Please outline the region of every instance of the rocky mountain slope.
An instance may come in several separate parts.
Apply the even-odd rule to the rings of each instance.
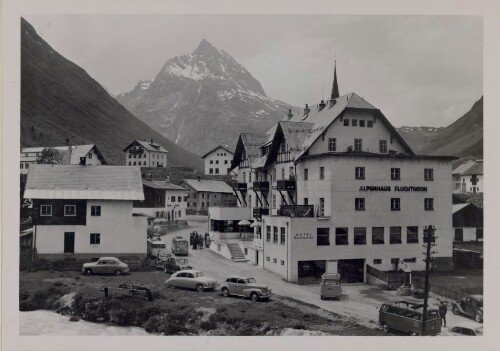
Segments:
[[[426,146],[428,142],[436,136],[444,127],[435,128],[433,127],[413,127],[404,126],[396,129],[400,134],[410,146],[417,154]]]
[[[134,114],[156,130],[177,144],[200,155],[217,145],[224,144],[234,148],[239,132],[263,132],[285,115],[292,106],[268,97],[259,81],[254,78],[248,71],[226,52],[217,49],[204,39],[193,53],[168,60],[157,75],[152,81],[141,80],[132,91],[118,95],[116,99]]]
[[[184,166],[202,170],[203,166],[202,159],[174,144],[134,116],[120,104],[97,82],[81,68],[59,54],[39,36],[31,25],[23,19],[21,25],[21,146],[50,146],[63,145],[66,138],[70,138],[73,144],[81,143],[86,144],[95,143],[104,155],[108,163],[119,165],[126,163],[123,149],[135,139],[153,139],[169,151],[169,164],[175,166]]]

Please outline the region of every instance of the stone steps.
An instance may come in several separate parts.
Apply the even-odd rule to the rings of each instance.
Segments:
[[[230,251],[231,255],[231,259],[236,262],[244,262],[248,261],[245,256],[240,247],[239,244],[229,244],[228,242],[227,246]]]

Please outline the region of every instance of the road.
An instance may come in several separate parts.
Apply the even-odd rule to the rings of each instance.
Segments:
[[[230,275],[252,276],[259,282],[268,285],[272,290],[276,294],[296,299],[319,307],[346,317],[355,319],[358,324],[373,328],[377,327],[378,315],[378,307],[383,303],[389,301],[407,300],[422,303],[422,300],[417,300],[410,297],[397,296],[395,291],[387,291],[368,284],[344,284],[342,297],[340,301],[330,300],[320,300],[319,285],[299,285],[287,282],[277,275],[247,262],[234,262],[221,256],[206,248],[202,250],[194,250],[190,248],[188,260],[193,267],[202,271],[208,276],[215,278],[220,282],[224,281]],[[206,221],[189,221],[190,227],[169,233],[161,238],[169,247],[173,236],[180,235],[189,240],[189,233],[195,230],[202,235],[208,230]],[[456,326],[477,328],[483,325],[468,318],[454,315],[449,308],[447,316],[447,328],[442,328],[441,335],[450,335],[447,329]],[[439,304],[438,296],[431,294],[429,301],[430,308],[437,308]]]

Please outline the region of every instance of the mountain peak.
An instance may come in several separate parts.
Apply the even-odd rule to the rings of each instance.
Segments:
[[[204,38],[200,43],[194,52],[195,53],[209,54],[210,53],[219,53],[219,50],[216,48],[209,42]]]

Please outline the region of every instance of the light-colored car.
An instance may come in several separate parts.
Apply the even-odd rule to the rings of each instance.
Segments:
[[[482,336],[483,334],[483,327],[474,328],[466,327],[456,326],[449,329],[449,330],[452,335],[467,336]]]
[[[98,274],[109,274],[120,275],[129,273],[129,268],[127,264],[121,261],[115,257],[100,257],[97,261],[89,263],[84,263],[82,269],[82,273],[87,275]]]
[[[205,276],[202,272],[195,270],[183,270],[172,274],[172,275],[169,279],[165,281],[165,285],[166,284],[173,287],[190,289],[194,289],[200,292],[206,290],[215,289],[218,285],[217,281],[211,278]]]
[[[271,289],[269,289],[267,285],[257,284],[255,278],[249,277],[233,277],[228,278],[221,284],[219,288],[221,291],[223,296],[227,297],[231,295],[237,296],[241,296],[249,298],[253,301],[268,300],[272,294]]]

